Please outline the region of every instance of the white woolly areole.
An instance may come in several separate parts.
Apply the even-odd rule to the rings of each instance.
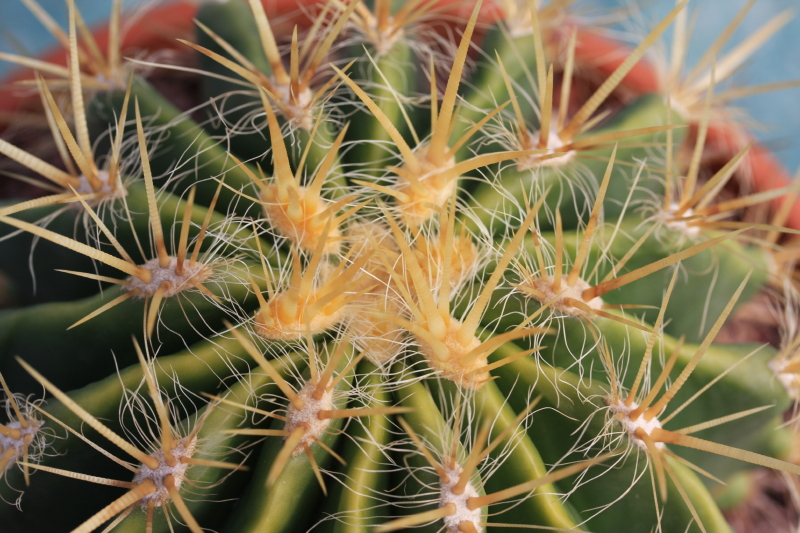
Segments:
[[[292,89],[290,85],[280,85],[272,78],[272,83],[275,90],[273,94],[279,97],[288,112],[287,118],[293,122],[299,127],[310,132],[313,126],[313,115],[311,111],[311,105],[313,101],[313,94],[308,87],[296,95],[292,95]]]
[[[175,488],[179,489],[185,479],[185,473],[190,465],[181,461],[181,459],[191,457],[195,451],[196,443],[196,437],[190,442],[186,443],[186,439],[179,440],[172,452],[175,462],[175,466],[169,466],[166,461],[163,450],[159,449],[154,452],[150,456],[158,460],[159,465],[156,469],[152,469],[143,464],[139,466],[139,473],[134,477],[133,482],[139,484],[149,479],[153,482],[157,490],[139,500],[141,508],[146,508],[152,500],[155,507],[161,506],[169,497],[168,491],[164,484],[164,479],[169,475],[173,475]]]
[[[573,286],[567,285],[567,276],[562,276],[560,289],[556,292],[553,285],[554,281],[553,277],[541,278],[527,281],[522,285],[526,285],[544,295],[543,297],[536,296],[535,298],[542,303],[548,302],[559,296],[550,305],[550,307],[567,314],[579,316],[586,316],[585,311],[568,303],[569,298],[583,302],[589,307],[594,310],[601,310],[604,303],[600,297],[596,297],[585,303],[583,299],[583,292],[591,287],[587,282],[580,278],[578,278]]]
[[[22,427],[21,421],[13,421],[4,425],[10,429],[15,429],[20,431],[20,438],[16,439],[0,434],[0,455],[9,449],[14,448],[15,453],[11,460],[6,463],[5,470],[11,467],[15,462],[16,458],[23,456],[25,444],[25,437],[31,435],[31,442],[45,421],[30,419],[27,427]]]
[[[309,380],[297,394],[303,403],[302,409],[298,409],[290,402],[286,415],[286,423],[284,428],[289,436],[298,427],[302,427],[306,430],[292,454],[294,456],[302,452],[305,446],[311,444],[315,438],[319,438],[330,424],[330,419],[319,419],[320,411],[333,409],[333,391],[326,390],[318,401],[313,396],[317,385]]]
[[[452,488],[458,481],[462,472],[462,468],[456,464],[454,469],[447,469],[447,480],[441,480],[441,484],[439,508],[442,508],[452,503],[455,507],[455,512],[443,518],[447,533],[460,533],[459,526],[462,522],[471,522],[478,533],[483,530],[480,526],[481,518],[481,507],[471,511],[467,505],[467,499],[480,496],[477,491],[469,481],[462,494],[458,495],[452,492]]]
[[[98,170],[97,177],[102,184],[102,187],[98,190],[93,189],[88,179],[82,173],[78,178],[80,183],[76,190],[79,194],[84,195],[99,193],[105,196],[108,196],[119,192],[123,187],[114,187],[110,181],[110,176],[108,172],[102,170]]]
[[[792,372],[784,372],[784,369],[789,365],[791,361],[786,359],[773,359],[768,364],[770,368],[775,374],[780,383],[782,384],[790,397],[796,401],[800,401],[800,375]]]
[[[517,166],[518,170],[524,170],[539,167],[557,167],[562,166],[570,162],[575,156],[577,152],[575,150],[571,150],[564,152],[558,152],[563,155],[551,158],[543,159],[546,156],[550,156],[567,144],[560,139],[556,130],[551,129],[548,138],[546,153],[542,154],[536,154],[519,158]],[[538,147],[540,136],[539,131],[529,134],[529,140],[530,144],[534,149]]]
[[[690,237],[695,237],[700,234],[701,228],[698,226],[689,225],[686,221],[679,220],[675,220],[676,214],[680,206],[676,203],[672,202],[667,210],[661,212],[661,217],[666,225],[672,229],[681,232]],[[682,218],[688,218],[693,216],[693,209],[688,209],[679,216]]]
[[[376,25],[370,28],[370,38],[371,42],[375,48],[375,54],[378,58],[389,53],[397,42],[406,36],[403,29],[394,25],[394,17],[389,16],[386,31],[382,31],[378,26],[376,20]]]
[[[639,403],[633,402],[628,406],[618,398],[608,402],[610,410],[618,416],[616,418],[632,442],[645,451],[648,451],[645,442],[635,436],[636,429],[642,428],[647,435],[651,435],[653,430],[662,428],[660,421],[655,417],[648,421],[642,415],[638,417],[636,421],[632,421],[629,416],[632,411],[639,407]],[[665,449],[665,444],[660,442],[655,442],[656,449]]]
[[[164,297],[170,297],[193,286],[190,282],[201,283],[210,275],[211,269],[205,265],[198,262],[193,265],[186,259],[183,264],[183,275],[176,274],[177,258],[171,256],[169,265],[165,268],[160,267],[158,258],[152,259],[140,266],[151,272],[151,282],[145,283],[137,277],[129,277],[128,284],[129,289],[140,289],[136,297],[142,299],[152,297],[165,280],[170,283],[169,289],[164,293]]]

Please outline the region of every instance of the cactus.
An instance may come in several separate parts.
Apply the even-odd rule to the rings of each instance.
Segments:
[[[2,58],[38,70],[31,80],[55,146],[49,154],[0,139],[0,154],[50,194],[0,205],[0,266],[21,306],[0,311],[0,376],[7,416],[0,428],[0,521],[3,531],[227,532],[394,531],[408,528],[465,533],[533,528],[563,531],[731,531],[720,510],[718,485],[755,465],[800,475],[790,456],[794,425],[783,425],[783,413],[799,395],[791,235],[797,186],[750,192],[741,171],[751,145],[740,147],[717,167],[708,163],[706,141],[727,98],[714,100],[714,87],[743,57],[721,58],[718,77],[710,66],[729,34],[719,40],[690,76],[682,80],[680,49],[668,76],[649,93],[629,98],[635,79],[655,75],[640,61],[674,22],[678,42],[686,36],[686,1],[680,1],[625,58],[614,65],[592,91],[580,46],[594,37],[571,20],[568,1],[511,3],[487,12],[479,1],[467,14],[436,0],[308,3],[286,24],[279,24],[283,3],[231,0],[203,4],[196,13],[196,41],[180,40],[197,58],[205,106],[179,110],[141,75],[144,64],[121,53],[121,2],[113,1],[107,50],[96,43],[71,0],[67,30],[57,29],[33,0],[24,0],[64,43],[66,67],[5,53]],[[772,347],[754,342],[718,343],[765,297],[775,304],[784,335]],[[760,41],[784,24],[782,15],[754,40]]]

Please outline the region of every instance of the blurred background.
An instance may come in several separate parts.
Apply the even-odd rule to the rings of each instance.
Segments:
[[[756,133],[759,139],[773,149],[792,173],[800,166],[800,88],[758,95],[740,100],[738,104],[763,126]],[[748,85],[800,79],[800,18],[796,17],[761,48],[733,79],[735,85]],[[0,51],[38,55],[54,45],[54,39],[30,13],[21,0],[0,0]],[[689,5],[693,29],[687,64],[692,65],[723,30],[747,0],[692,0]],[[634,43],[674,6],[674,0],[646,0],[639,2],[628,0],[583,0],[576,4],[590,8],[604,7],[621,10],[623,22],[614,26],[621,38],[629,38]],[[757,0],[747,16],[729,42],[728,49],[749,35],[775,15],[787,9],[800,7],[798,0]],[[111,0],[76,0],[76,4],[89,25],[101,24],[108,16]],[[66,0],[37,0],[65,28],[67,21]],[[153,0],[124,0],[124,6],[129,9]],[[11,65],[0,61],[0,77],[12,69]],[[663,44],[668,46],[671,38],[671,30],[667,30]]]

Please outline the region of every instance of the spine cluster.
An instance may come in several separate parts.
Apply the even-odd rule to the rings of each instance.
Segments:
[[[69,25],[61,30],[34,0],[23,0],[64,46],[64,65],[8,53],[0,57],[32,70],[17,99],[35,109],[53,142],[43,149],[6,130],[0,153],[13,175],[48,192],[31,199],[0,204],[0,264],[22,305],[0,312],[0,371],[7,417],[0,427],[0,461],[3,531],[139,532],[394,531],[410,528],[466,533],[534,527],[562,531],[729,531],[710,487],[751,464],[800,476],[789,449],[794,425],[781,423],[784,411],[800,396],[795,279],[797,185],[765,186],[757,145],[741,141],[717,164],[732,95],[763,91],[762,87],[717,90],[750,53],[787,21],[783,14],[727,55],[722,50],[745,9],[696,66],[685,68],[688,0],[683,0],[634,47],[621,46],[578,18],[572,1],[453,4],[437,0],[295,3],[230,0],[193,6],[194,38],[176,31],[177,66],[155,50],[133,57],[130,44],[150,15],[132,24],[115,0],[105,40],[87,29],[73,0],[67,0]],[[663,73],[642,58],[673,27],[673,56]],[[200,86],[189,94],[158,93],[156,79],[188,75]],[[763,314],[775,316],[766,345],[738,325]],[[36,303],[27,291],[31,273],[41,281]],[[179,2],[154,9],[163,16],[187,8]],[[595,56],[605,45],[616,59],[598,64]],[[202,105],[175,107],[176,96]]]

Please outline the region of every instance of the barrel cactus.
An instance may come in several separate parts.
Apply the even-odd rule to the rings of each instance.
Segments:
[[[203,3],[196,9],[194,38],[178,35],[188,65],[123,52],[126,15],[115,0],[104,41],[88,30],[72,0],[63,31],[33,0],[23,0],[64,44],[63,65],[6,53],[1,58],[36,70],[17,88],[49,132],[48,142],[0,140],[9,175],[37,185],[47,194],[0,205],[0,267],[12,306],[0,313],[0,371],[6,417],[0,428],[0,523],[11,532],[256,532],[425,530],[470,533],[528,528],[586,532],[731,531],[720,508],[742,500],[724,481],[746,479],[752,465],[800,475],[792,459],[793,427],[783,415],[799,396],[793,251],[798,186],[753,179],[755,146],[745,142],[715,162],[711,155],[731,94],[715,97],[716,86],[786,20],[784,14],[726,57],[728,30],[685,78],[681,45],[662,71],[642,59],[674,23],[676,44],[685,38],[687,0],[682,1],[633,48],[615,44],[611,63],[593,63],[592,55],[613,42],[574,19],[570,1],[459,4],[434,0],[306,3],[230,0]],[[759,313],[775,313],[772,346],[739,326]],[[189,72],[199,84],[189,96],[151,80],[156,71],[177,77]]]

